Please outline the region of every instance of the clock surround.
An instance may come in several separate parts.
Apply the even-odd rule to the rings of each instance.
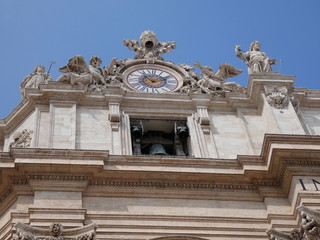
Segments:
[[[173,64],[161,61],[154,61],[156,62],[151,64],[144,61],[138,60],[134,60],[122,68],[119,73],[123,73],[123,81],[129,89],[136,91],[148,93],[169,93],[178,91],[182,87],[183,83],[183,79],[188,76],[188,73],[181,68]]]

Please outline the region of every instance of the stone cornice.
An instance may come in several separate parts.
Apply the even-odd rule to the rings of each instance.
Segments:
[[[248,193],[248,199],[260,199],[274,196],[283,197],[287,196],[292,177],[297,174],[308,176],[320,175],[320,136],[282,135],[266,135],[264,142],[261,156],[240,156],[236,159],[231,160],[219,159],[202,159],[192,158],[149,156],[109,156],[107,151],[94,151],[78,150],[13,148],[10,152],[1,154],[0,166],[4,177],[15,171],[16,177],[11,177],[11,184],[15,186],[23,186],[32,182],[32,186],[38,188],[38,182],[49,181],[56,190],[67,186],[69,184],[53,183],[57,182],[79,182],[78,191],[85,191],[89,194],[97,194],[96,189],[103,189],[108,192],[115,190],[125,192],[131,189],[148,194],[149,190],[170,192],[171,196],[182,194],[187,197],[189,192],[195,192],[188,197],[195,198],[196,192],[201,197],[206,198],[214,192],[218,194],[212,197],[220,198],[227,197],[236,198],[237,194]],[[2,196],[6,196],[12,192],[4,193],[10,190],[3,190]],[[78,168],[85,165],[85,168]]]

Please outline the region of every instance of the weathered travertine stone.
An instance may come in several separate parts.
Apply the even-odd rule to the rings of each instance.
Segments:
[[[272,59],[269,58],[265,53],[260,51],[260,43],[259,41],[255,41],[250,44],[250,51],[243,53],[242,52],[239,45],[237,45],[235,49],[236,53],[236,56],[242,60],[247,64],[248,68],[248,73],[250,74],[260,72],[271,72],[272,70],[271,65],[276,63],[276,60]]]

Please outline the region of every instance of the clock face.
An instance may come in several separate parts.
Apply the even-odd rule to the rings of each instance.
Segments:
[[[176,90],[179,84],[177,79],[171,74],[165,71],[153,68],[140,68],[142,69],[135,70],[128,74],[127,79],[128,84],[133,88],[140,91],[151,93],[163,93],[172,92]]]

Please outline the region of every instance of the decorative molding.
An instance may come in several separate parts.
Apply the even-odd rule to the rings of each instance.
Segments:
[[[257,188],[261,189],[262,188],[273,188],[271,189],[277,188],[277,189],[281,188],[282,184],[277,181],[267,181],[263,182],[259,181],[260,182],[255,182],[255,186],[256,184]]]
[[[302,205],[302,206],[297,207],[298,212],[300,212],[300,216],[301,220],[300,223],[300,227],[292,230],[288,233],[281,232],[276,230],[272,228],[268,230],[267,229],[267,234],[270,240],[319,240],[320,238],[320,212],[307,207]]]
[[[284,160],[282,166],[281,171],[280,169],[279,180],[280,186],[283,187],[283,182],[284,184],[286,170],[288,169],[288,166],[303,166],[314,167],[319,168],[320,167],[320,163],[319,161],[305,160]]]
[[[22,223],[18,223],[14,226],[17,230],[17,240],[72,240],[95,240],[97,225],[93,223],[82,227],[70,229],[64,229],[60,223],[54,223],[47,229],[30,226]]]
[[[11,179],[12,186],[13,185],[28,185],[29,183],[28,179],[18,178],[15,178]]]
[[[89,181],[90,179],[90,177],[88,176],[84,176],[78,175],[80,176],[73,175],[69,176],[71,175],[28,175],[29,180],[42,181],[65,181],[82,182]]]
[[[126,187],[133,188],[131,187],[142,188],[154,188],[158,189],[179,190],[207,190],[211,191],[215,190],[230,191],[256,191],[257,187],[253,185],[239,185],[217,184],[208,184],[190,183],[186,183],[164,182],[142,182],[118,181],[102,180],[91,180],[88,185],[91,186],[98,186],[115,187],[119,188]]]
[[[277,109],[284,109],[288,107],[289,101],[288,91],[287,87],[283,86],[276,86],[272,85],[274,86],[264,86],[265,93],[267,102],[273,107]]]
[[[0,205],[14,192],[12,186],[10,186],[10,188],[0,196]]]

